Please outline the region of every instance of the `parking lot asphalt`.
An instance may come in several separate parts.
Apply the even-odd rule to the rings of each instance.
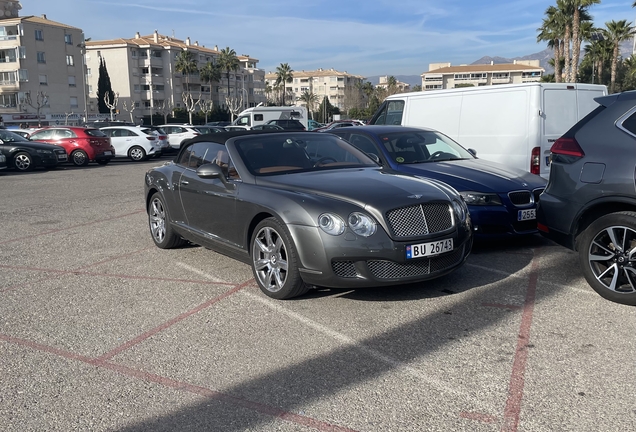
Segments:
[[[463,268],[443,278],[415,285],[353,290],[319,289],[292,301],[273,301],[260,293],[248,266],[198,246],[163,251],[155,247],[149,235],[143,197],[143,172],[168,158],[139,163],[115,161],[108,165],[0,175],[0,431],[547,431],[624,431],[636,429],[636,362],[636,309],[608,302],[595,294],[583,279],[574,253],[537,236],[521,241],[477,245]]]

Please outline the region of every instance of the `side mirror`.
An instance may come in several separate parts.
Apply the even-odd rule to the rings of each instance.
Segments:
[[[219,179],[225,186],[229,188],[233,188],[235,186],[227,181],[226,175],[222,167],[214,163],[209,163],[201,166],[196,170],[197,176],[203,179]]]
[[[468,152],[470,152],[473,156],[477,157],[477,153],[475,149],[473,149],[469,148],[468,150],[467,148]]]
[[[374,153],[367,153],[367,157],[368,156],[375,161],[378,165],[382,166],[382,162],[378,155]]]

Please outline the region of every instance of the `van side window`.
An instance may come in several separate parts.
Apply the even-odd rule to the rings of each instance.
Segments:
[[[263,114],[254,114],[254,121],[263,121]]]
[[[382,125],[399,125],[402,123],[402,119],[404,108],[405,102],[402,100],[388,100],[390,101],[385,101],[369,124]]]

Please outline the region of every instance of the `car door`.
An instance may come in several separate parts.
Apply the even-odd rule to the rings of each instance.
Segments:
[[[229,187],[220,179],[202,179],[196,174],[196,169],[204,164],[213,163],[220,165],[229,160],[226,147],[222,144],[207,142],[198,142],[189,145],[190,153],[189,161],[182,174],[177,184],[187,223],[191,229],[196,231],[207,239],[240,247],[239,234],[240,230],[236,225],[236,200],[238,189],[238,183],[231,182]]]
[[[113,128],[115,129],[109,129],[103,130],[111,139],[111,144],[115,149],[115,156],[127,156],[129,145],[129,137],[121,135],[126,130],[119,129]]]

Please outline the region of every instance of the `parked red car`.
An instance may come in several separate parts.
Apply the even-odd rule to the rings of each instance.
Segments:
[[[68,126],[56,126],[54,127],[47,127],[38,130],[29,136],[29,140],[49,143],[58,145],[64,148],[69,156],[69,161],[78,166],[86,166],[90,162],[94,161],[101,165],[105,165],[115,156],[115,150],[111,144],[110,138],[97,128],[91,128]]]

